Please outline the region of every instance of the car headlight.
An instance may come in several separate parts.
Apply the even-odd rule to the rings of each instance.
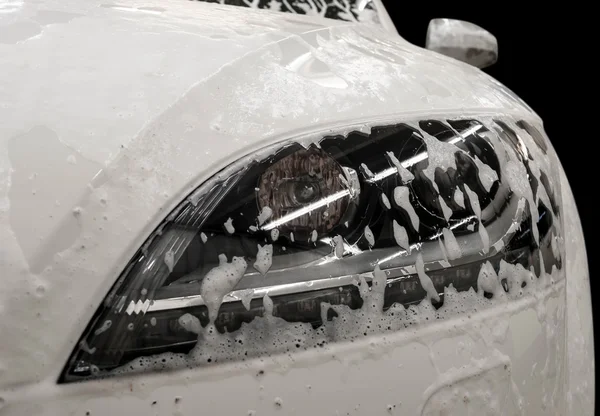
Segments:
[[[95,315],[66,367],[63,382],[135,370],[172,368],[183,365],[199,365],[300,350],[380,332],[398,330],[412,323],[405,308],[425,301],[437,309],[444,304],[445,288],[461,291],[476,290],[484,301],[499,296],[517,297],[529,281],[502,273],[508,264],[517,266],[532,278],[562,264],[556,241],[560,236],[555,184],[551,179],[544,135],[529,123],[505,118],[481,122],[473,119],[429,120],[371,128],[370,134],[354,131],[344,136],[325,136],[316,143],[286,142],[265,157],[249,157],[229,167],[195,191],[155,231],[131,261]]]

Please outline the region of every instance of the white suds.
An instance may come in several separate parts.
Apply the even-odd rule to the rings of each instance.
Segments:
[[[390,159],[390,160],[396,168],[401,179],[402,183],[406,184],[414,179],[414,175],[406,168],[402,165],[400,161],[396,158],[393,152],[387,152],[387,154]]]
[[[364,172],[367,176],[369,178],[373,177],[374,175],[372,171],[366,166],[367,165],[363,163],[359,166],[361,166]]]
[[[367,224],[364,229],[364,235],[369,245],[369,247],[373,247],[375,243],[375,239],[373,233]]]
[[[254,289],[245,289],[239,293],[239,297],[242,303],[246,310],[250,310],[251,301],[253,297],[254,291]]]
[[[559,259],[561,258],[560,251],[558,245],[559,244],[557,240],[558,238],[557,236],[553,234],[551,240],[551,248],[553,255],[555,259]]]
[[[498,180],[498,176],[495,170],[488,165],[484,163],[475,155],[474,161],[478,169],[479,178],[486,192],[489,192],[494,182]]]
[[[453,213],[452,209],[447,205],[445,201],[442,197],[443,196],[439,195],[438,200],[441,206],[444,218],[447,222],[449,220]]]
[[[196,316],[187,313],[179,317],[178,322],[181,327],[187,331],[193,333],[198,334],[202,332],[202,328],[201,324],[199,320]]]
[[[272,265],[273,245],[269,244],[262,246],[259,243],[258,247],[258,251],[256,256],[256,260],[253,267],[263,275],[265,275],[268,271]]]
[[[174,258],[174,252],[171,250],[170,250],[166,252],[164,256],[164,262],[168,269],[170,273],[173,271],[175,259]]]
[[[219,254],[219,266],[215,267],[209,271],[201,282],[200,293],[207,307],[210,321],[214,323],[224,296],[232,290],[233,290],[246,271],[247,264],[243,257],[233,257],[232,262],[228,264],[226,254]]]
[[[101,327],[97,329],[94,333],[96,335],[98,335],[104,332],[112,326],[112,321],[110,320],[105,320]]]
[[[408,187],[404,186],[399,186],[394,189],[393,195],[395,203],[401,208],[406,211],[410,218],[413,227],[417,232],[419,229],[419,218],[415,211],[413,206],[410,201],[409,197],[410,191]]]
[[[336,235],[333,239],[335,256],[338,258],[342,258],[344,253],[344,242],[343,238],[339,235]]]
[[[436,191],[440,192],[438,186],[435,180],[435,172],[438,168],[446,171],[450,168],[456,169],[456,163],[455,154],[460,152],[465,153],[459,148],[453,144],[441,141],[429,134],[419,129],[422,137],[426,145],[428,157],[428,164],[427,168],[422,170],[423,174],[429,179]]]
[[[437,301],[441,300],[430,278],[425,272],[423,259],[421,253],[418,253],[415,265],[420,283],[423,288],[427,293],[427,297],[430,299],[434,299]]]
[[[479,293],[482,294],[483,291],[490,293],[494,295],[500,294],[503,290],[501,286],[497,275],[493,267],[489,261],[481,265],[478,277],[477,284]]]
[[[315,243],[318,237],[318,234],[316,230],[313,230],[311,234],[311,242]]]
[[[271,230],[271,237],[272,241],[277,241],[277,240],[279,237],[279,230],[275,228]]]
[[[462,257],[462,252],[460,247],[452,231],[447,228],[443,228],[442,232],[443,234],[444,240],[447,256],[449,260],[454,260]]]
[[[385,289],[387,282],[387,277],[386,272],[380,269],[378,264],[374,269],[373,274],[372,286],[371,288],[372,292],[379,294],[382,296],[385,294]]]
[[[387,196],[383,193],[381,193],[381,200],[383,204],[388,210],[391,209],[391,205],[389,200]]]
[[[483,249],[484,253],[488,253],[490,245],[489,236],[486,229],[481,220],[481,212],[480,203],[478,195],[474,192],[465,184],[465,191],[469,200],[472,209],[475,215],[479,221],[479,226],[478,230],[480,237],[482,241]],[[468,230],[473,230],[473,223],[468,226]]]
[[[461,190],[457,187],[456,188],[453,197],[454,200],[457,205],[462,208],[465,208],[464,197],[464,195]]]
[[[84,339],[82,342],[81,340],[80,346],[81,350],[89,354],[94,354],[96,351],[96,347],[90,348],[86,341]]]
[[[479,229],[478,229],[483,246],[483,251],[486,255],[489,252],[490,244],[489,236],[487,231],[480,219],[479,225]]]
[[[443,242],[441,237],[441,235],[439,239],[438,237],[438,241],[440,249],[440,250],[445,261],[448,261],[448,258],[446,250]]]
[[[481,211],[479,199],[478,195],[474,192],[465,184],[464,187],[472,209],[475,216],[479,219],[481,218]]]
[[[405,228],[398,224],[396,220],[393,220],[393,233],[396,243],[402,248],[406,250],[410,253],[411,249],[410,247],[408,235]]]
[[[272,210],[270,207],[264,206],[266,207],[263,207],[257,218],[259,225],[261,225],[272,216]]]
[[[518,263],[514,265],[506,262],[504,259],[501,259],[498,275],[499,280],[501,281],[506,279],[508,290],[508,295],[513,298],[518,296],[518,291],[522,288],[522,284],[525,282],[529,284],[531,279],[529,277],[533,277],[532,272],[524,268],[522,264]],[[543,268],[540,274],[544,274]],[[540,262],[541,267],[544,262]]]
[[[228,219],[224,224],[226,230],[229,234],[233,234],[235,231],[235,229],[232,222],[233,222],[232,218],[228,218]]]
[[[269,294],[265,294],[263,298],[263,306],[265,311],[265,315],[270,316],[272,316],[273,312],[273,303],[272,299],[267,295]]]

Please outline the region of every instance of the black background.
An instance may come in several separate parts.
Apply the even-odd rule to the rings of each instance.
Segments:
[[[600,283],[594,282],[598,265],[595,236],[594,212],[597,208],[596,195],[600,190],[600,161],[596,147],[600,130],[594,126],[600,122],[600,115],[592,115],[598,107],[594,73],[597,47],[590,42],[598,36],[589,37],[588,31],[593,33],[596,24],[587,18],[585,9],[572,9],[567,6],[558,8],[546,7],[519,7],[515,4],[482,2],[475,5],[458,2],[446,2],[438,4],[424,1],[420,3],[391,0],[382,0],[401,36],[409,42],[424,47],[427,28],[430,20],[434,18],[451,18],[469,21],[478,25],[495,35],[498,41],[498,63],[483,70],[512,90],[534,109],[543,120],[545,129],[562,163],[572,188],[582,222],[587,249],[592,294],[599,290]],[[600,305],[592,295],[595,329],[599,322]],[[595,330],[596,357],[600,344],[597,330]]]

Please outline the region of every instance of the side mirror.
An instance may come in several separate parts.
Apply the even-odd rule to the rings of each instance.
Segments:
[[[434,51],[467,63],[479,68],[484,68],[496,63],[498,56],[498,46],[496,38],[491,33],[480,27],[472,23],[464,21],[452,19],[432,19],[429,24],[426,39],[426,49]]]

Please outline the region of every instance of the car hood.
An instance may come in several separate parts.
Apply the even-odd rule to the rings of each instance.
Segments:
[[[0,208],[0,269],[3,275],[0,291],[0,387],[47,378],[55,380],[95,309],[146,236],[187,193],[230,162],[266,145],[310,132],[324,132],[375,119],[417,114],[518,113],[535,117],[514,94],[476,68],[414,46],[380,28],[304,16],[188,2],[133,1],[124,6],[102,2],[50,1],[39,3],[13,1],[0,6]]]

